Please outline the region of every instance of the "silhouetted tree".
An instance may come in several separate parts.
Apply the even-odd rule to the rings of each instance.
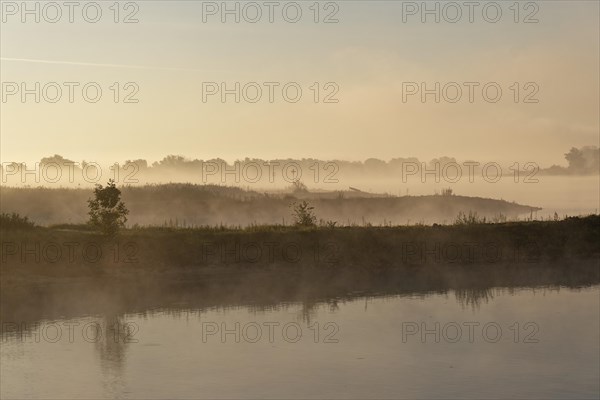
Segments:
[[[569,164],[569,169],[575,172],[580,172],[585,170],[585,159],[581,150],[574,147],[570,151],[564,155]]]
[[[89,223],[101,229],[104,234],[112,236],[116,234],[120,228],[124,226],[127,220],[126,216],[129,212],[121,200],[121,191],[115,185],[114,180],[109,180],[106,186],[96,185],[94,192],[94,199],[88,199],[88,205],[90,210],[89,213],[90,218]]]
[[[580,148],[571,148],[570,152],[565,154],[565,157],[569,164],[568,171],[575,174],[597,174],[600,169],[600,149],[596,146],[584,146]]]

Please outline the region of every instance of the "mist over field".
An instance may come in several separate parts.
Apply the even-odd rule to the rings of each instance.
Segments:
[[[360,162],[308,159],[286,159],[266,160],[249,158],[229,163],[222,159],[200,160],[171,155],[152,163],[141,159],[106,165],[85,161],[77,162],[58,155],[43,158],[36,164],[3,163],[1,172],[4,189],[1,195],[4,210],[27,215],[40,224],[85,223],[87,218],[86,203],[91,187],[111,178],[123,188],[123,198],[130,207],[129,225],[173,225],[177,226],[269,224],[291,222],[290,207],[295,200],[310,199],[316,208],[319,219],[345,224],[374,224],[449,223],[461,212],[476,212],[483,217],[545,217],[596,213],[600,199],[594,187],[600,168],[600,150],[595,146],[585,146],[580,149],[572,148],[565,156],[566,166],[555,165],[544,168],[532,162],[505,165],[491,161],[462,161],[449,157],[436,158],[426,162],[413,158],[395,158],[387,162],[373,158]],[[574,199],[571,194],[574,190],[580,194]]]
[[[490,219],[503,217],[507,218],[528,217],[538,212],[539,208],[498,200],[448,195],[424,196],[380,196],[374,195],[362,196],[353,191],[326,193],[294,192],[286,194],[270,194],[212,185],[202,186],[178,184],[131,187],[122,189],[123,199],[131,210],[128,220],[128,226],[142,225],[188,227],[224,225],[229,226],[246,226],[254,224],[293,224],[292,205],[299,200],[309,200],[319,220],[336,222],[340,225],[370,224],[379,225],[397,225],[421,223],[452,223],[459,213],[477,212],[479,216]],[[2,191],[0,198],[6,209],[28,216],[39,224],[54,225],[63,223],[84,224],[87,220],[87,200],[90,196],[89,190],[78,189],[8,188]]]

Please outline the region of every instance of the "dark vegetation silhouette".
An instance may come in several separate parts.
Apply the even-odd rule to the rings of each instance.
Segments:
[[[304,200],[293,204],[293,214],[294,222],[296,226],[307,227],[312,227],[316,226],[317,219],[314,212],[314,207]]]
[[[5,229],[29,229],[34,227],[35,223],[29,220],[28,216],[22,217],[17,213],[0,213],[0,228]]]
[[[117,234],[120,228],[124,227],[127,220],[127,215],[129,211],[121,200],[121,192],[116,186],[114,180],[109,180],[106,186],[97,185],[94,190],[94,199],[88,199],[89,215],[89,224],[101,230],[105,235],[112,236]]]
[[[379,226],[357,226],[333,227],[317,225],[308,230],[301,226],[291,225],[253,226],[245,228],[210,227],[187,229],[156,227],[122,230],[115,243],[135,243],[135,266],[121,259],[114,261],[112,251],[106,251],[96,265],[121,263],[124,268],[142,266],[146,271],[167,266],[167,268],[240,265],[257,268],[268,267],[328,267],[337,266],[343,269],[356,268],[374,270],[401,267],[453,264],[488,264],[491,268],[503,263],[552,263],[580,259],[597,259],[600,255],[600,216],[593,215],[585,217],[569,217],[563,220],[528,221],[493,223],[476,219],[467,223],[447,225]],[[3,227],[3,242],[24,245],[35,242],[39,247],[52,242],[65,243],[90,241],[109,245],[101,233],[62,227],[35,227],[27,230],[7,229]],[[267,258],[267,243],[277,243],[280,250],[291,243],[300,248],[305,258],[291,261],[280,252]],[[39,261],[27,256],[25,262],[17,252],[3,254],[7,265],[24,265],[31,261],[34,265]],[[258,253],[265,257],[252,260],[240,256],[240,250],[250,246],[258,247]],[[75,272],[81,266],[74,263]],[[57,271],[56,267],[47,273]],[[80,272],[88,271],[83,267]]]

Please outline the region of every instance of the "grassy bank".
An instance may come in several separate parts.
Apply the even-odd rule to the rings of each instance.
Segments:
[[[98,234],[86,226],[64,225],[50,228],[2,229],[2,272],[8,273],[25,269],[41,269],[51,274],[60,269],[94,273],[136,269],[150,271],[189,268],[234,266],[246,268],[287,267],[352,268],[369,269],[452,264],[471,265],[486,265],[530,263],[537,264],[574,259],[598,259],[600,252],[600,216],[566,218],[561,221],[536,221],[489,224],[437,225],[432,226],[301,228],[289,226],[254,226],[238,229],[221,227],[195,229],[149,228],[123,230],[119,236],[111,239]]]

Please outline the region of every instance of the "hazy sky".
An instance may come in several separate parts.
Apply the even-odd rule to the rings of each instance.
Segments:
[[[469,22],[469,9],[460,3],[463,18],[451,23],[457,11],[440,4],[440,24],[430,14],[423,24],[420,12],[410,15],[412,4],[390,1],[362,1],[320,2],[319,20],[334,11],[339,23],[314,23],[314,1],[298,1],[303,13],[298,24],[284,21],[282,9],[285,2],[274,8],[274,23],[268,23],[268,8],[258,1],[263,14],[259,23],[235,22],[232,15],[222,24],[220,14],[203,16],[203,8],[211,5],[198,1],[140,1],[120,10],[119,21],[134,10],[138,23],[114,23],[113,1],[99,2],[103,13],[98,24],[84,21],[81,8],[75,8],[71,24],[65,7],[60,22],[48,23],[57,13],[48,7],[37,24],[30,15],[24,24],[19,11],[2,1],[1,72],[3,95],[1,106],[1,161],[33,161],[55,153],[77,160],[112,162],[134,158],[159,159],[170,153],[194,158],[287,157],[335,158],[357,160],[414,156],[426,159],[446,155],[461,159],[533,161],[543,165],[562,162],[562,154],[571,147],[599,143],[599,3],[595,1],[555,1],[521,2],[516,24],[514,1],[498,2],[503,13],[498,23],[486,22],[495,18],[495,7],[483,12],[483,2],[473,10],[473,23]],[[234,103],[234,95],[228,95],[224,104],[217,93],[203,103],[203,82],[227,83],[228,88],[256,81],[263,91],[260,101]],[[428,95],[424,104],[418,94],[405,98],[407,82],[426,83],[428,88],[454,81],[462,88],[462,97],[455,103]],[[28,88],[53,82],[37,104],[33,96],[6,95],[24,81]],[[281,89],[287,82],[297,82],[303,93],[297,104],[285,101]],[[93,81],[102,89],[102,98],[94,104],[82,97],[82,86]],[[502,89],[502,98],[496,103],[485,101],[481,87],[493,81]],[[137,103],[123,103],[124,96],[135,89],[128,81],[138,86]],[[264,82],[278,82],[272,104]],[[321,102],[337,86],[336,103]],[[477,82],[472,103],[465,82]],[[62,98],[51,104],[56,85],[62,87]],[[75,82],[72,104],[64,82]],[[456,98],[455,85],[448,85],[445,98]],[[319,103],[314,103],[314,81],[319,83]],[[288,7],[286,17],[295,18],[295,8]],[[115,83],[119,88],[119,103],[114,103]],[[246,17],[253,18],[256,10],[247,7]],[[255,96],[254,87],[248,87],[248,99]],[[523,24],[527,16],[540,22]],[[523,103],[524,98],[537,99],[538,103]],[[517,81],[519,85],[518,103],[514,99]],[[492,85],[488,92],[493,99],[496,91]],[[93,7],[86,15],[94,19]]]

